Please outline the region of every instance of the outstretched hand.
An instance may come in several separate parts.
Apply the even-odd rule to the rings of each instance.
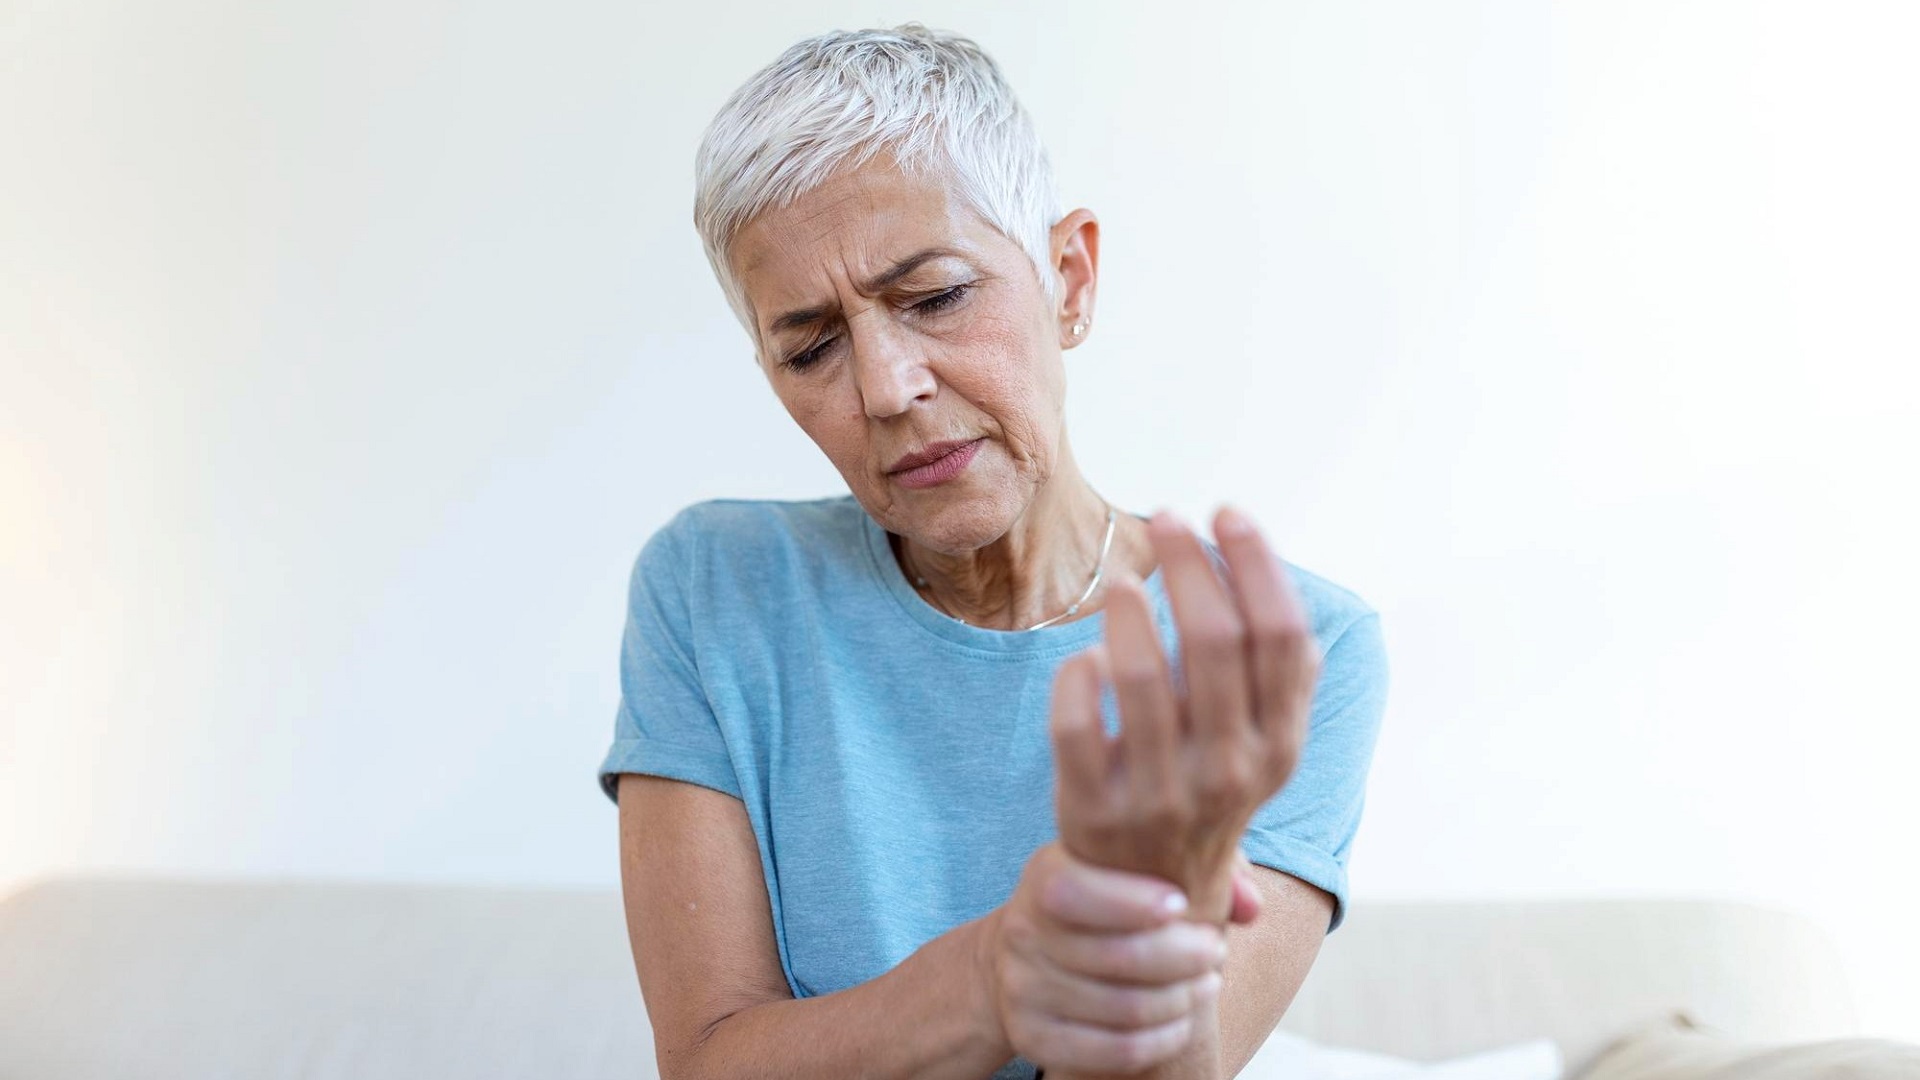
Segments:
[[[1290,779],[1302,750],[1321,658],[1301,601],[1279,560],[1246,516],[1225,507],[1214,516],[1214,536],[1228,566],[1227,581],[1217,573],[1198,535],[1163,510],[1148,525],[1177,627],[1185,689],[1178,691],[1143,588],[1133,579],[1116,580],[1108,589],[1104,643],[1066,660],[1055,677],[1051,726],[1057,766],[1056,810],[1061,841],[1070,853],[1091,863],[1165,877],[1188,893],[1192,918],[1224,924],[1257,899],[1237,845],[1252,814]],[[1112,685],[1121,718],[1118,738],[1105,736],[1100,709],[1102,687]]]

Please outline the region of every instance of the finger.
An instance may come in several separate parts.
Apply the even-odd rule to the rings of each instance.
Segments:
[[[1235,925],[1246,925],[1257,921],[1261,908],[1262,898],[1249,866],[1242,866],[1234,872],[1233,897],[1229,920]]]
[[[1064,925],[1080,931],[1122,932],[1154,929],[1185,912],[1188,900],[1180,889],[1164,879],[1150,875],[1108,868],[1089,863],[1056,846],[1047,877],[1040,891],[1040,910]]]
[[[1178,1056],[1185,1050],[1192,1036],[1192,1017],[1182,1017],[1162,1025],[1135,1031],[1117,1031],[1067,1020],[1047,1019],[1039,1021],[1020,1051],[1045,1071],[1109,1073],[1137,1073]]]
[[[1148,531],[1158,555],[1179,634],[1181,662],[1186,677],[1187,715],[1197,743],[1204,747],[1232,746],[1251,727],[1252,694],[1248,683],[1247,633],[1240,610],[1198,535],[1176,516],[1162,510],[1151,518]]]
[[[1119,757],[1134,797],[1150,803],[1167,802],[1174,795],[1175,757],[1178,733],[1178,703],[1172,688],[1170,672],[1146,594],[1133,579],[1116,580],[1109,593],[1105,614],[1106,658],[1120,715]]]
[[[1280,561],[1248,517],[1230,507],[1223,507],[1215,518],[1215,531],[1236,586],[1234,593],[1247,625],[1253,669],[1254,713],[1258,727],[1271,748],[1291,762],[1304,742],[1313,686],[1319,667],[1318,647],[1311,634],[1303,602]]]
[[[1114,748],[1105,733],[1100,708],[1100,656],[1092,649],[1070,657],[1058,668],[1054,680],[1050,729],[1056,768],[1057,820],[1074,820],[1100,806],[1108,794],[1107,786],[1113,763]]]
[[[1124,1031],[1158,1026],[1191,1013],[1197,1005],[1217,994],[1224,980],[1220,972],[1208,971],[1192,979],[1156,986],[1112,983],[1088,978],[1060,968],[1050,968],[1037,980],[1026,1000],[1047,1016]]]
[[[1152,930],[1118,933],[1099,933],[1065,930],[1039,936],[1039,952],[1060,968],[1103,981],[1152,985],[1161,985],[1193,978],[1224,965],[1227,948],[1222,930],[1211,924],[1177,920]]]

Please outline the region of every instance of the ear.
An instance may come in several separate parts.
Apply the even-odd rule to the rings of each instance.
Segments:
[[[1096,290],[1099,237],[1099,225],[1091,209],[1079,208],[1069,213],[1053,226],[1050,232],[1050,249],[1053,268],[1059,288],[1056,315],[1062,348],[1071,348],[1087,340],[1091,330]],[[1077,323],[1083,326],[1083,332],[1076,336],[1072,329]]]

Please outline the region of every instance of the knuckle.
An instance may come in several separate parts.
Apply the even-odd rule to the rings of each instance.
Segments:
[[[1072,913],[1079,904],[1081,890],[1079,884],[1068,873],[1057,873],[1049,877],[1042,885],[1039,895],[1039,905],[1042,911],[1054,916],[1061,916]]]
[[[1193,977],[1215,969],[1220,960],[1223,938],[1220,933],[1209,926],[1188,923],[1192,931],[1182,937],[1179,951],[1185,967],[1184,977]]]
[[[1202,790],[1218,795],[1236,795],[1251,789],[1256,769],[1256,758],[1247,748],[1236,746],[1216,758],[1200,779]]]
[[[1160,1056],[1160,1039],[1152,1032],[1131,1032],[1118,1036],[1114,1049],[1116,1067],[1121,1071],[1131,1073],[1143,1071],[1157,1063]]]
[[[1161,673],[1156,665],[1133,659],[1119,660],[1113,662],[1111,675],[1115,684],[1128,690],[1137,691],[1151,687],[1161,680]]]
[[[1026,1015],[1017,1012],[1004,1022],[1008,1040],[1018,1053],[1031,1059],[1050,1060],[1058,1056],[1050,1033],[1044,1027],[1033,1024]]]
[[[1045,999],[1038,975],[1032,968],[1025,965],[1012,965],[1002,976],[1002,986],[1008,1000],[1025,1009],[1037,1009],[1043,1004]]]
[[[1121,817],[1116,811],[1103,809],[1095,814],[1082,827],[1092,843],[1102,850],[1109,850],[1123,843],[1131,831],[1131,821]]]
[[[1160,1011],[1151,992],[1137,989],[1126,989],[1117,992],[1110,1012],[1115,1021],[1127,1028],[1143,1028],[1158,1022]]]
[[[1298,734],[1284,736],[1269,754],[1269,767],[1272,773],[1278,775],[1290,775],[1297,765],[1303,749],[1302,739]]]
[[[1299,625],[1297,621],[1275,616],[1256,616],[1249,627],[1249,635],[1252,643],[1263,651],[1276,651],[1284,649],[1289,639],[1290,631]]]
[[[1313,651],[1311,634],[1304,621],[1296,618],[1282,618],[1264,621],[1256,631],[1256,639],[1263,650],[1286,656],[1310,657]]]
[[[1196,798],[1200,807],[1209,817],[1218,817],[1222,810],[1239,804],[1242,800],[1242,786],[1218,775],[1209,775],[1202,778],[1197,784]]]
[[[1131,975],[1143,969],[1151,958],[1151,939],[1144,935],[1134,934],[1112,935],[1098,945],[1098,956],[1103,966],[1108,970],[1123,974]]]
[[[1316,647],[1303,657],[1301,663],[1301,670],[1303,681],[1311,682],[1317,680],[1322,671],[1323,661],[1323,656]]]
[[[1207,621],[1189,628],[1183,638],[1184,647],[1193,652],[1215,657],[1235,655],[1243,651],[1249,640],[1249,629],[1238,619],[1220,619]]]
[[[1029,953],[1037,947],[1041,936],[1039,928],[1030,918],[1008,918],[1003,926],[1003,933],[1008,946],[1013,951],[1019,953]]]
[[[1307,735],[1307,704],[1302,703],[1292,714],[1284,717],[1269,733],[1261,754],[1272,763],[1290,768],[1297,760],[1305,748]]]
[[[1185,778],[1170,771],[1152,784],[1149,795],[1135,808],[1135,825],[1157,832],[1163,832],[1183,825],[1190,816],[1186,806],[1187,794]]]
[[[1038,879],[1044,880],[1056,873],[1069,861],[1068,855],[1061,843],[1055,842],[1041,846],[1030,861],[1027,870],[1028,874]]]

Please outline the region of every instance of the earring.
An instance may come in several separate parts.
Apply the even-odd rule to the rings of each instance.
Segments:
[[[1076,322],[1071,328],[1071,334],[1076,338],[1082,336],[1087,328],[1085,322]]]

